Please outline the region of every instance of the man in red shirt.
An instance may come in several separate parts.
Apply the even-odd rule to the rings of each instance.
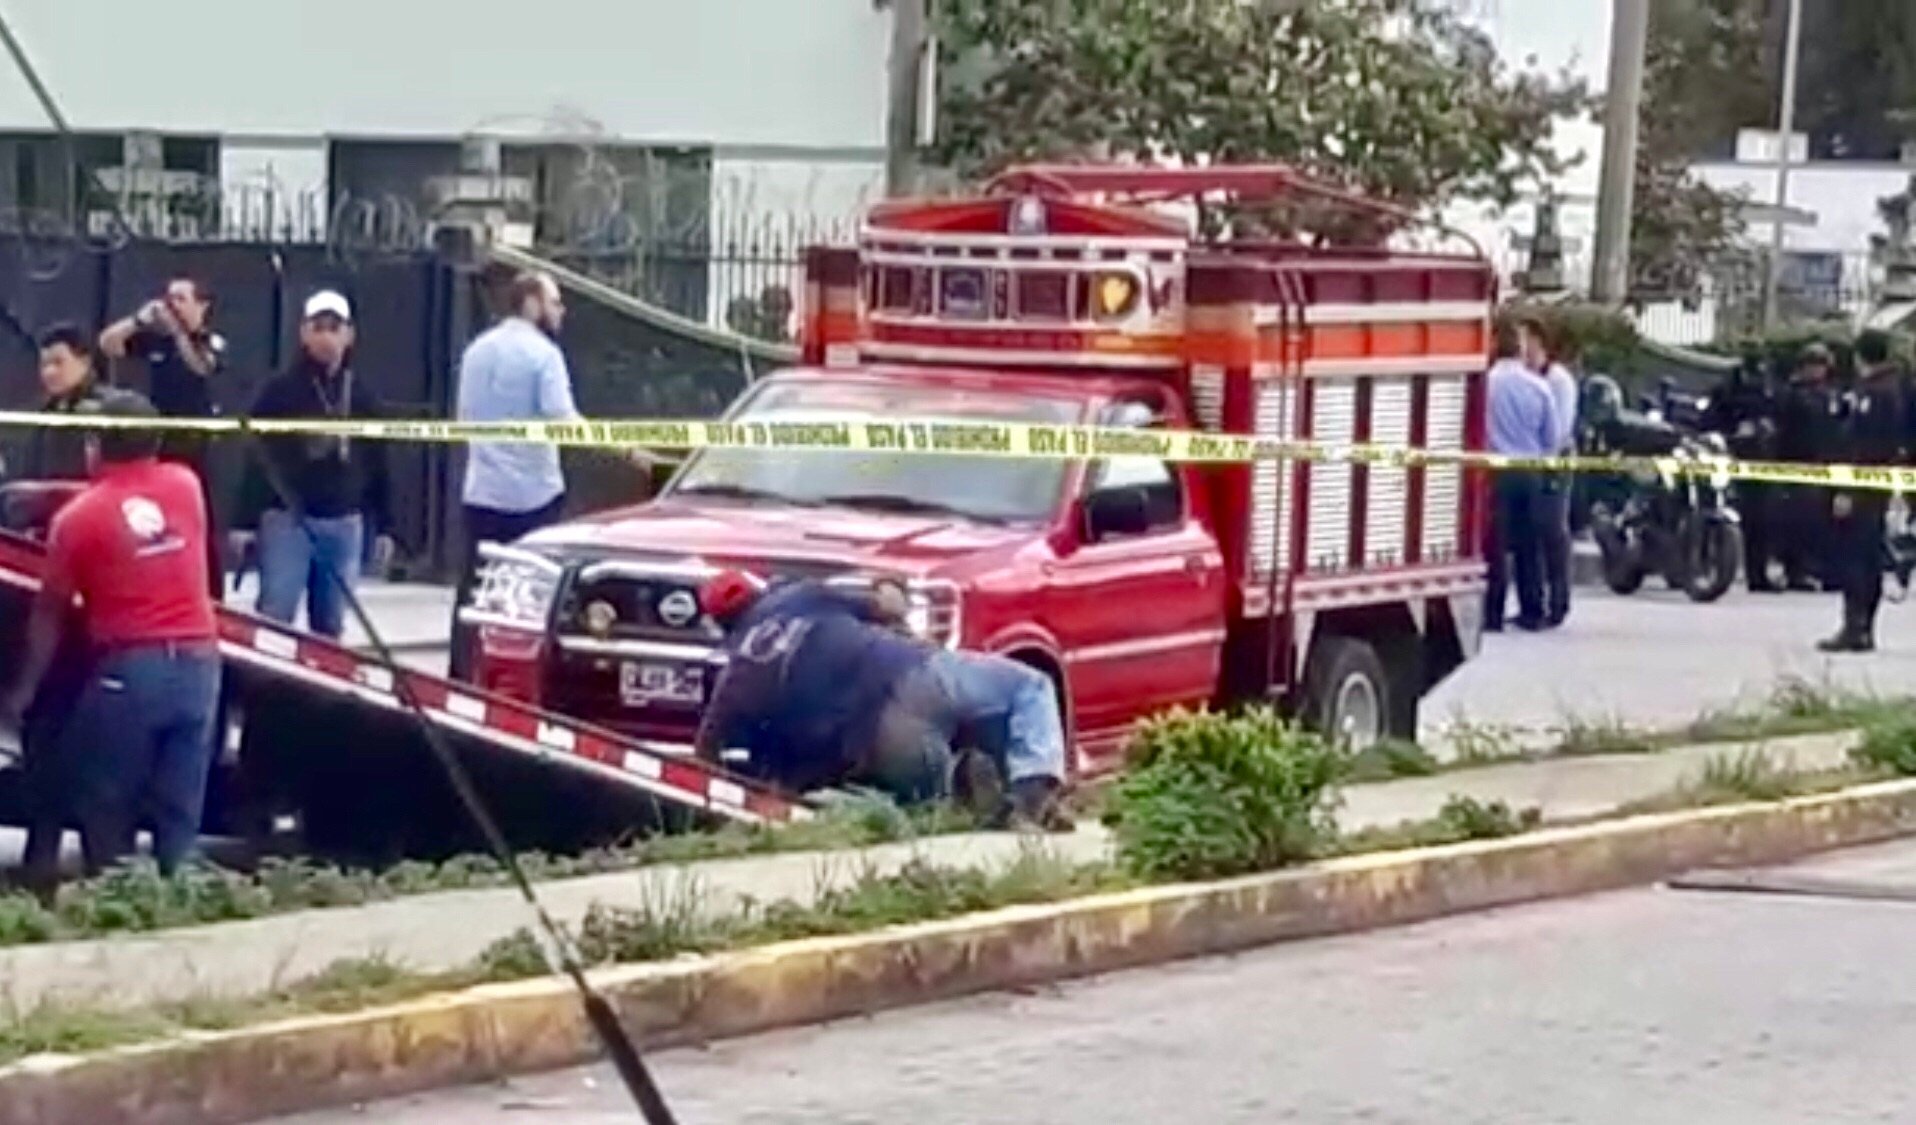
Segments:
[[[77,601],[94,662],[66,733],[87,867],[96,871],[132,853],[137,814],[144,808],[154,817],[154,853],[163,871],[171,872],[191,855],[197,838],[211,760],[220,668],[206,552],[207,516],[198,480],[189,468],[158,461],[161,433],[150,429],[104,428],[86,439],[92,484],[55,517],[49,533],[46,573],[30,617],[22,678],[6,701],[8,712],[17,717],[32,698],[58,647],[68,608]],[[108,391],[75,412],[133,419],[157,419],[152,403],[132,392]]]

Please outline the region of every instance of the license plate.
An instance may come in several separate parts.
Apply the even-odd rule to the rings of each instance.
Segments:
[[[697,706],[704,700],[705,670],[698,666],[673,663],[630,662],[620,665],[620,691],[622,702],[631,706],[664,703]]]

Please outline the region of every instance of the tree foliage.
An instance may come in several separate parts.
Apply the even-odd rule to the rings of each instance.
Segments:
[[[1765,112],[1763,83],[1751,79],[1763,73],[1763,0],[1667,0],[1653,9],[1636,168],[1632,236],[1632,291],[1639,297],[1689,296],[1698,289],[1704,276],[1723,261],[1744,232],[1740,197],[1711,188],[1690,170],[1692,157],[1745,125],[1760,124]]]
[[[1821,158],[1895,160],[1903,143],[1916,139],[1916,5],[1903,0],[1822,0],[1805,6],[1798,127],[1810,134],[1813,152]]]
[[[941,39],[951,76],[942,97],[941,159],[974,178],[1025,160],[1097,158],[1209,162],[1277,161],[1383,201],[1420,211],[1461,196],[1511,203],[1525,187],[1565,170],[1551,143],[1555,122],[1588,106],[1588,91],[1574,78],[1509,68],[1486,37],[1433,0],[948,0],[940,5]],[[1270,217],[1273,225],[1288,232],[1347,234],[1322,211],[1301,210]]]

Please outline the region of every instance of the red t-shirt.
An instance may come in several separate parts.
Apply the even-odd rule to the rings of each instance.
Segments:
[[[94,483],[53,518],[48,541],[49,573],[63,573],[83,602],[88,634],[94,643],[108,647],[163,641],[211,640],[217,636],[205,545],[207,519],[199,483],[189,468],[148,460],[106,465]]]

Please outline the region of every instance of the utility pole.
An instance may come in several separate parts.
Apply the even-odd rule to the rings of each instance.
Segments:
[[[890,0],[893,18],[889,65],[886,188],[889,197],[907,196],[918,190],[918,155],[926,95],[924,88],[928,14],[926,0]]]
[[[1801,42],[1802,0],[1790,0],[1785,45],[1783,83],[1779,113],[1778,159],[1774,221],[1771,248],[1766,268],[1762,323],[1765,333],[1774,327],[1778,313],[1778,299],[1785,240],[1785,223],[1789,207],[1789,193]]]
[[[1605,128],[1594,254],[1593,299],[1603,305],[1619,305],[1629,293],[1630,247],[1639,128],[1649,30],[1650,0],[1614,0],[1610,65],[1605,114]]]

